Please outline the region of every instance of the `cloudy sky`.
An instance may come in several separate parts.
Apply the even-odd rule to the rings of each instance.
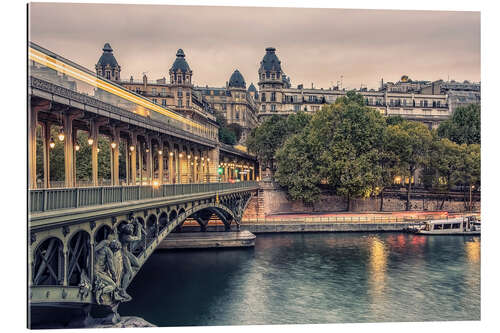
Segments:
[[[404,73],[417,80],[449,79],[480,81],[480,12],[410,11],[279,8],[214,7],[193,6],[36,3],[30,5],[30,40],[92,70],[100,55],[105,42],[109,42],[122,69],[122,79],[127,79],[132,75],[139,80],[145,71],[151,80],[167,76],[178,48],[182,48],[193,73],[195,85],[224,86],[234,69],[240,69],[247,83],[256,82],[259,64],[268,46],[275,47],[285,73],[291,77],[292,84],[328,88],[343,78],[343,87],[358,88],[362,85],[377,89],[382,78],[386,81],[397,81]]]

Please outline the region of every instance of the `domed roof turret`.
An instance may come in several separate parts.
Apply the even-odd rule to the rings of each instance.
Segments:
[[[260,70],[269,71],[281,71],[281,68],[280,63],[281,63],[275,53],[276,49],[273,47],[269,47],[267,48],[266,49],[266,53],[261,62]]]
[[[252,82],[248,89],[249,92],[255,92],[257,91],[255,86],[254,86],[253,82]]]
[[[119,65],[118,64],[113,54],[113,50],[110,45],[109,43],[105,43],[104,47],[103,48],[103,53],[99,59],[97,65],[103,67],[110,65],[111,67],[115,67]]]
[[[231,76],[229,82],[229,87],[231,87],[246,88],[246,84],[244,79],[242,75],[239,71],[240,70],[236,69]]]
[[[176,54],[177,57],[173,64],[171,68],[171,71],[176,72],[180,69],[182,73],[188,72],[190,71],[190,67],[185,59],[185,55],[182,49],[179,49]]]

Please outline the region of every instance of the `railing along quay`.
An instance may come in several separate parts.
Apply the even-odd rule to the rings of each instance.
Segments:
[[[276,217],[252,218],[245,218],[242,220],[242,224],[295,224],[316,223],[320,224],[322,223],[326,224],[335,223],[416,223],[431,220],[452,218],[445,214],[439,215],[434,214],[432,215],[397,217],[387,216],[344,216],[336,217],[338,216],[318,217],[300,217],[296,218]],[[468,216],[473,215],[477,217],[480,215],[476,213],[472,213],[470,214],[463,214]]]
[[[244,181],[232,183],[200,183],[178,184],[164,184],[157,187],[151,185],[121,186],[84,187],[68,188],[61,188],[39,189],[29,190],[29,213],[45,212],[45,211],[102,205],[114,203],[123,203],[129,201],[135,201],[147,199],[166,198],[197,193],[218,192],[227,190],[249,188],[258,186],[257,182],[253,181]]]

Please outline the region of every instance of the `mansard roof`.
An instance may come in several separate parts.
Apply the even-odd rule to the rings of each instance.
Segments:
[[[103,48],[103,53],[99,59],[97,65],[103,67],[103,68],[107,66],[108,65],[112,67],[116,67],[119,65],[118,64],[113,54],[113,50],[110,45],[109,43],[105,43],[104,47]]]
[[[240,70],[236,69],[231,76],[229,82],[229,87],[231,87],[246,88],[246,84],[244,79],[242,75],[239,71]]]
[[[266,53],[261,62],[260,69],[260,70],[269,71],[281,71],[280,61],[276,55],[275,53],[276,49],[273,47],[269,47],[267,48],[266,49]]]
[[[173,64],[170,70],[174,72],[176,72],[179,70],[184,73],[191,71],[190,67],[185,59],[185,55],[182,49],[179,49],[176,54],[176,59]]]

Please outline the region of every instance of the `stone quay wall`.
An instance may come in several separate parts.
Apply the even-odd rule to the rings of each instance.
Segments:
[[[347,199],[333,195],[321,195],[319,199],[313,205],[309,206],[304,205],[301,201],[294,201],[288,199],[285,191],[273,182],[260,182],[260,189],[257,196],[252,197],[251,201],[248,206],[245,212],[244,218],[261,217],[275,214],[288,213],[336,212],[346,212],[348,205]],[[461,194],[448,195],[444,194],[438,195],[434,193],[425,193],[420,191],[411,195],[410,205],[412,211],[446,211],[452,213],[457,213],[469,211],[469,203]],[[406,211],[406,193],[403,191],[399,193],[392,192],[384,194],[384,198],[351,199],[351,212],[385,212]],[[477,212],[480,208],[480,196],[474,195],[472,202],[472,210]],[[382,200],[382,210],[380,209]]]

